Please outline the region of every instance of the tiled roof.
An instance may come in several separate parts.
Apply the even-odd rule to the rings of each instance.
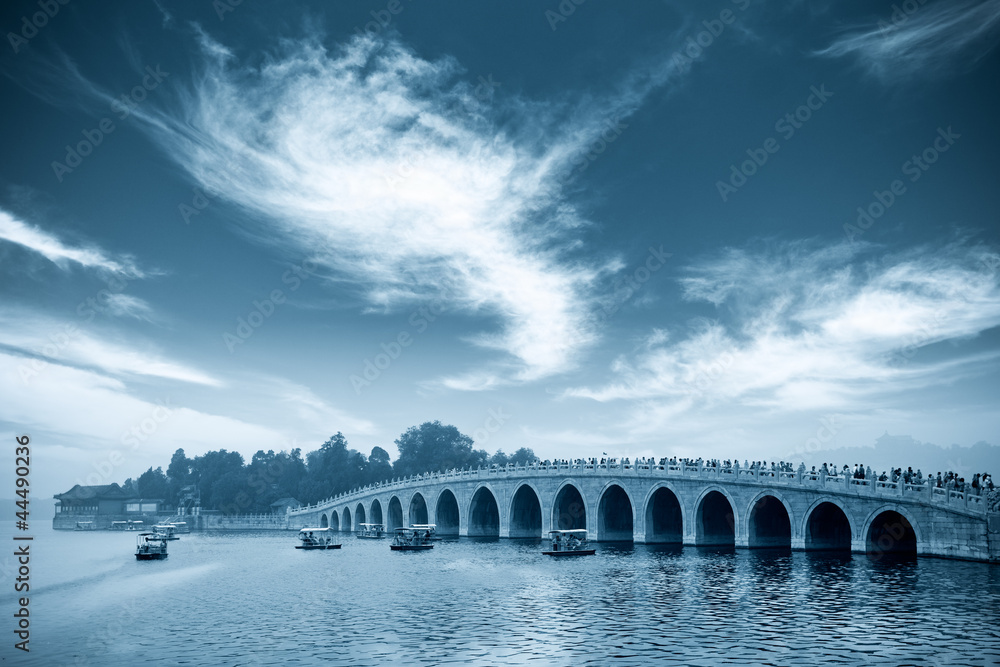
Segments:
[[[54,498],[60,500],[94,500],[125,499],[127,496],[117,483],[107,484],[109,485],[82,486],[78,484],[68,491],[64,493],[55,495]]]

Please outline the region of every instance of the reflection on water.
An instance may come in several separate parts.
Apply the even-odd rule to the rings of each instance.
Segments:
[[[769,664],[792,665],[892,663],[985,665],[1000,662],[1000,567],[965,562],[771,550],[599,544],[597,556],[556,560],[541,555],[538,540],[446,539],[424,553],[389,552],[388,542],[345,537],[340,551],[295,551],[293,533],[190,534],[170,544],[170,558],[162,562],[135,562],[131,534],[45,532],[32,543],[31,655],[18,654],[18,665],[129,665],[492,664],[589,665],[622,664]],[[0,657],[12,657],[12,642],[5,642]],[[4,608],[12,608],[11,594],[5,593]]]

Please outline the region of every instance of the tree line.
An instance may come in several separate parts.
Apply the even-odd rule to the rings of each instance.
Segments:
[[[522,464],[537,460],[531,448],[521,448],[509,456],[500,449],[492,455],[481,449],[475,449],[473,440],[453,426],[434,421],[412,427],[395,440],[400,455],[394,463],[385,449],[377,446],[367,455],[350,448],[344,435],[338,432],[315,450],[302,455],[301,448],[278,452],[258,450],[248,464],[240,453],[222,449],[189,459],[182,448],[175,451],[165,472],[162,467],[150,468],[135,480],[128,479],[123,486],[127,494],[149,499],[163,499],[167,505],[175,507],[197,497],[203,510],[222,510],[227,513],[268,513],[276,500],[291,497],[307,505],[358,487],[424,472],[490,465]]]

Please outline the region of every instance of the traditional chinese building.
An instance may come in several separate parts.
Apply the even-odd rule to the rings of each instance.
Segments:
[[[86,486],[76,485],[67,492],[55,495],[56,502],[53,527],[57,529],[73,529],[78,522],[90,522],[96,528],[108,528],[112,521],[119,520],[140,519],[144,516],[154,517],[166,510],[163,499],[151,499],[139,498],[127,493],[116,482],[106,485]]]

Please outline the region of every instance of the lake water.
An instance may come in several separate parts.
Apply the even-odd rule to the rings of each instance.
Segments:
[[[558,560],[541,555],[538,541],[441,541],[431,552],[391,553],[387,542],[344,537],[341,551],[296,551],[292,532],[189,534],[170,544],[167,561],[136,562],[134,533],[35,531],[31,549],[31,653],[13,650],[13,574],[4,572],[0,654],[8,664],[54,667],[62,665],[238,665],[523,664],[556,665],[720,664],[831,665],[877,664],[984,665],[1000,663],[1000,566],[933,559],[873,560],[867,556],[596,544],[597,556]],[[5,525],[2,539],[10,546],[11,527]]]

